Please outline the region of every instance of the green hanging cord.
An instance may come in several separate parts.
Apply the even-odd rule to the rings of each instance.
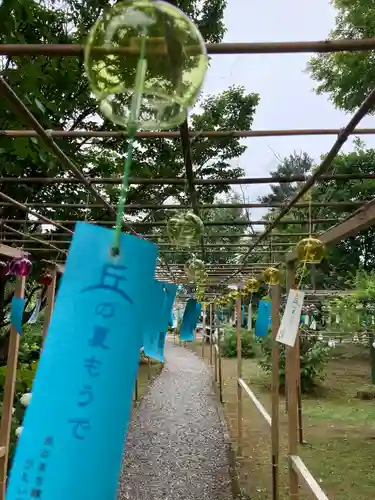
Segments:
[[[117,210],[114,243],[112,249],[112,256],[119,256],[120,244],[120,239],[122,227],[122,221],[129,188],[129,179],[130,169],[132,162],[133,150],[139,118],[142,96],[144,88],[145,79],[147,68],[147,61],[145,57],[146,39],[144,35],[141,41],[140,56],[137,65],[135,80],[135,90],[132,96],[131,105],[130,116],[127,129],[128,139],[128,146],[126,158],[124,162],[123,181],[121,187],[120,197]]]

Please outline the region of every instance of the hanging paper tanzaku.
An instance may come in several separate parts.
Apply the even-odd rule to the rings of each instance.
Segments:
[[[132,395],[138,367],[141,343],[141,324],[149,290],[154,280],[157,250],[153,243],[130,235],[120,235],[119,256],[112,257],[113,231],[81,222],[76,226],[44,348],[33,386],[33,396],[25,415],[23,431],[19,439],[8,486],[7,500],[33,500],[37,499],[56,500],[99,500],[115,498],[126,430],[132,406]],[[86,249],[92,249],[88,258]]]
[[[169,318],[173,305],[177,289],[177,285],[162,282],[155,280],[153,287],[153,292],[148,313],[147,321],[145,323],[143,333],[143,343],[145,355],[164,363],[164,348]]]
[[[256,321],[255,326],[255,336],[262,337],[267,336],[269,329],[271,325],[271,302],[269,301],[260,300],[258,308]]]
[[[201,312],[202,304],[198,303],[196,299],[189,299],[186,306],[182,322],[180,329],[180,341],[190,341],[194,340],[194,331],[197,325],[198,320]]]

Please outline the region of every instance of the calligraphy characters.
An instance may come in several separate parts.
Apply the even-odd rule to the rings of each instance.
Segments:
[[[90,355],[84,358],[83,365],[87,374],[87,381],[79,389],[76,406],[79,411],[79,416],[69,419],[69,423],[72,427],[72,436],[78,440],[84,440],[86,434],[91,428],[90,421],[85,410],[95,401],[95,381],[100,377],[102,368],[105,361],[105,353],[110,350],[111,346],[110,342],[111,332],[107,321],[115,316],[115,307],[113,303],[104,300],[94,304],[93,311],[95,321],[89,336],[87,344]],[[128,304],[133,305],[133,300],[124,288],[126,281],[125,274],[127,267],[113,264],[107,264],[102,267],[98,284],[91,285],[85,288],[81,292],[82,294],[97,290],[108,291],[118,295]]]
[[[26,460],[22,471],[21,484],[18,489],[16,500],[37,499],[41,499],[43,492],[44,475],[48,467],[48,460],[52,452],[53,446],[53,436],[47,436],[44,440],[43,447],[37,460]]]

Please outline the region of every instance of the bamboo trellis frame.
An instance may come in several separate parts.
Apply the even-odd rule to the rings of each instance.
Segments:
[[[214,179],[194,179],[188,138],[197,134],[188,130],[186,121],[178,132],[146,133],[137,134],[140,138],[155,137],[181,138],[187,178],[169,179],[130,179],[131,184],[156,185],[188,185],[191,203],[177,208],[182,209],[192,207],[196,212],[221,205],[201,206],[198,202],[194,186],[254,184],[277,182],[303,182],[302,187],[289,203],[280,206],[280,212],[273,221],[255,221],[240,225],[261,224],[266,227],[265,231],[254,235],[241,233],[239,237],[254,238],[249,244],[241,265],[237,268],[226,268],[222,278],[219,264],[212,274],[219,279],[213,283],[217,286],[225,284],[230,280],[239,279],[242,272],[249,273],[247,259],[256,247],[264,246],[264,241],[271,236],[274,228],[279,224],[285,224],[284,216],[292,209],[307,206],[299,202],[304,194],[317,182],[328,180],[345,180],[374,178],[375,174],[361,175],[357,173],[341,175],[328,173],[330,165],[349,136],[353,134],[373,134],[375,129],[355,129],[361,120],[375,104],[375,90],[368,97],[344,129],[280,130],[258,131],[203,131],[198,134],[206,137],[256,137],[306,135],[337,135],[337,139],[325,159],[312,175],[290,178]],[[21,178],[1,178],[0,183],[66,183],[82,184],[98,203],[84,208],[104,207],[112,215],[116,209],[104,199],[94,185],[120,184],[121,178],[101,179],[91,179],[84,176],[80,170],[55,143],[54,137],[125,137],[122,131],[104,131],[99,134],[88,131],[49,131],[42,126],[6,82],[0,78],[0,89],[17,116],[28,126],[29,130],[0,131],[0,135],[12,137],[39,137],[61,162],[65,172],[71,173],[74,177],[33,179]],[[374,50],[375,38],[361,40],[339,40],[331,41],[237,44],[207,44],[208,54],[268,54]],[[287,370],[289,403],[288,408],[289,426],[290,494],[295,500],[299,498],[298,479],[302,478],[313,495],[319,500],[327,499],[297,454],[297,429],[298,353],[296,348],[288,349],[288,363]],[[366,229],[375,223],[375,202],[369,202],[343,221],[318,236],[327,246]],[[82,56],[83,47],[76,45],[20,45],[0,45],[0,55],[15,56]],[[74,233],[65,225],[73,225],[75,221],[55,221],[32,210],[41,206],[19,202],[0,192],[4,206],[12,206],[36,217],[38,222],[27,220],[29,224],[49,224],[65,232],[65,236]],[[24,224],[25,220],[3,220],[3,228],[12,234],[20,236],[29,243],[33,241],[65,254],[65,250],[58,247],[59,241],[50,242],[43,236],[28,235],[11,227],[11,223]],[[293,286],[295,254],[291,253],[287,257],[289,286]],[[181,271],[181,265],[170,269],[158,268],[159,276],[173,280],[176,272]],[[23,251],[1,244],[0,253],[8,257],[22,255]],[[137,210],[172,210],[178,207],[148,206],[132,207]],[[278,439],[276,429],[273,433],[272,460],[274,466],[274,458],[278,453]],[[242,388],[247,392],[241,377],[241,360],[239,360],[238,371],[239,398],[242,398]],[[139,222],[131,223],[124,221],[124,228],[143,227]],[[0,500],[4,498],[6,477],[3,473]],[[235,225],[228,220],[205,225]],[[274,500],[278,499],[277,476],[274,485]],[[252,204],[238,204],[237,208],[257,208]],[[272,425],[276,418],[273,410],[272,416],[265,420]],[[358,204],[343,204],[342,208],[358,208]],[[163,226],[166,222],[150,223],[152,227]],[[260,264],[253,262],[252,270],[260,270]],[[278,311],[273,310],[273,316],[277,325]],[[274,391],[277,384],[274,371],[273,377]],[[261,410],[254,395],[253,402]],[[277,398],[274,394],[273,404],[277,405]],[[327,203],[316,206],[336,206]],[[14,364],[14,354],[8,360]],[[203,240],[201,251],[206,253]],[[274,308],[278,300],[274,295]],[[228,234],[224,238],[237,237]],[[321,224],[328,221],[318,219]],[[125,53],[122,48],[116,52]],[[63,264],[58,268],[63,271]],[[7,237],[4,242],[12,240]],[[239,415],[241,410],[239,402]]]

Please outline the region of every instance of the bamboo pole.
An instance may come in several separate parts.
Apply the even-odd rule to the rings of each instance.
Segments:
[[[272,465],[272,500],[279,500],[279,401],[280,397],[279,388],[279,345],[276,338],[280,324],[280,285],[275,285],[271,287],[272,308],[271,312],[272,316],[272,407],[271,430]]]
[[[301,340],[299,334],[296,343],[296,360],[297,368],[296,366],[297,386],[297,405],[298,427],[298,441],[300,445],[304,444],[303,433],[303,419],[302,396],[301,378],[300,355],[300,344]]]
[[[55,299],[57,272],[56,268],[49,270],[52,277],[52,281],[51,282],[47,289],[47,300],[44,318],[42,337],[44,343],[48,330],[53,311]]]
[[[237,456],[242,456],[242,415],[243,411],[242,400],[242,388],[240,384],[240,380],[242,379],[242,352],[241,329],[241,297],[236,298],[237,323],[236,324],[237,366]]]
[[[210,352],[209,356],[210,362],[210,366],[214,365],[213,364],[213,339],[212,332],[213,320],[212,322],[213,314],[213,307],[212,302],[209,306],[209,315],[210,333]]]
[[[6,375],[5,377],[3,403],[0,428],[0,448],[1,452],[0,457],[0,500],[5,500],[7,473],[9,454],[10,436],[12,420],[12,414],[18,358],[20,335],[11,325],[9,335],[10,335],[8,351]],[[26,277],[17,277],[16,282],[16,286],[14,296],[18,298],[24,298]]]
[[[206,330],[206,317],[207,311],[206,304],[204,304],[203,307],[203,316],[202,331],[202,335],[201,354],[203,360],[204,358],[205,352],[205,348]]]
[[[292,465],[291,457],[299,454],[298,453],[298,378],[297,374],[298,362],[297,358],[298,354],[298,349],[299,333],[293,347],[286,346],[286,374],[287,382],[288,404],[288,430],[289,452],[289,491],[291,500],[299,500],[299,482],[298,475]],[[294,262],[287,265],[287,291],[295,287],[295,264]]]
[[[219,393],[220,403],[223,403],[222,379],[222,371],[221,352],[221,348],[220,327],[220,320],[218,316],[217,317],[217,325],[218,335],[217,339],[218,351],[218,375],[219,389]]]
[[[214,349],[214,378],[216,384],[218,380],[218,357],[217,344],[215,344]]]
[[[135,404],[138,400],[139,396],[139,392],[138,377],[138,372],[137,374],[134,387],[134,402]]]

